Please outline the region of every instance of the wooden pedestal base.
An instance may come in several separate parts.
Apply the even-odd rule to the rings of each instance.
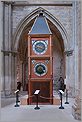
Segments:
[[[28,95],[26,95],[20,98],[21,105],[28,105]],[[53,105],[60,105],[60,99],[55,97],[54,95],[53,100]]]
[[[60,105],[60,99],[55,97],[54,95],[53,100],[53,105]]]
[[[28,103],[28,95],[26,95],[20,98],[21,105],[27,105]]]

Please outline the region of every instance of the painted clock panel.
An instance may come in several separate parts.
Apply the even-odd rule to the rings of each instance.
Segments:
[[[49,78],[50,76],[50,60],[45,59],[47,60],[37,60],[39,59],[35,60],[34,59],[32,60],[31,61],[31,78]]]
[[[31,55],[47,55],[48,54],[49,56],[50,48],[49,50],[49,45],[50,41],[49,43],[49,38],[36,38],[38,39],[34,38],[31,38]]]

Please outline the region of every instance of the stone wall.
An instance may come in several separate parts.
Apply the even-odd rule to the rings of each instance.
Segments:
[[[81,119],[81,77],[81,59],[82,55],[81,48],[81,25],[81,17],[80,13],[81,9],[80,6],[81,4],[82,3],[73,1],[74,2],[68,1],[61,1],[49,0],[36,0],[36,4],[34,0],[27,0],[25,7],[24,5],[24,1],[20,2],[13,3],[11,2],[5,2],[5,4],[3,4],[4,2],[0,3],[0,26],[2,31],[0,31],[0,50],[4,50],[0,54],[1,64],[0,62],[1,72],[1,83],[2,87],[1,90],[6,94],[4,95],[9,95],[10,93],[16,89],[16,67],[17,63],[15,55],[14,54],[16,53],[5,52],[5,50],[10,51],[12,51],[12,44],[14,32],[15,32],[17,27],[20,23],[23,18],[25,17],[31,12],[39,7],[41,7],[45,9],[51,13],[52,15],[56,17],[59,22],[63,25],[66,30],[67,34],[68,42],[68,50],[72,50],[73,48],[73,54],[70,56],[66,56],[66,70],[67,84],[68,84],[70,89],[69,91],[72,97],[73,95],[75,98],[76,96],[74,105],[71,107],[73,108],[72,110],[73,114],[76,119]],[[59,67],[60,63],[59,61],[61,58],[60,59],[56,57],[56,59],[54,59],[54,61],[57,59],[58,67],[54,67],[54,75],[55,73],[55,69],[58,74],[59,72]],[[57,56],[60,55],[60,53],[57,53]],[[56,78],[55,74],[54,77]],[[56,56],[56,52],[55,55]]]
[[[40,7],[43,7],[41,8],[45,9],[55,16],[65,28],[67,32],[68,38],[69,39],[68,48],[72,48],[69,46],[73,44],[70,43],[73,43],[71,36],[72,38],[72,25],[71,27],[72,23],[72,6],[68,5],[69,6],[59,6],[61,5],[57,6],[52,6],[52,4],[48,6],[46,5],[47,6],[41,5],[41,6],[36,5],[28,6],[28,4],[24,6],[20,5],[18,6],[16,5],[17,3],[14,4],[11,2],[5,2],[7,3],[3,4],[3,12],[4,16],[3,20],[4,24],[4,42],[3,49],[9,51],[7,50],[11,50],[13,45],[12,46],[13,36],[15,31],[17,27],[20,23],[22,20],[23,19],[30,13],[34,10]],[[16,69],[13,69],[15,65],[15,61],[13,59],[12,55],[8,53],[8,55],[5,55],[5,61],[3,65],[4,65],[5,77],[4,81],[5,80],[6,81],[5,85],[5,89],[6,91],[10,90],[13,85],[11,84],[15,84],[16,80],[14,77],[15,76],[15,72],[14,70]],[[58,72],[61,72],[59,71],[58,71],[58,67],[57,67],[54,69],[55,71],[56,72],[54,77],[56,77]],[[18,2],[19,5],[21,3],[19,2]],[[57,57],[56,54],[55,56]],[[58,61],[57,59],[57,61],[56,64]],[[7,70],[8,69],[10,70]]]
[[[18,2],[13,5],[12,12],[12,29],[13,34],[15,33],[16,29],[23,19],[27,16],[33,11],[38,8],[41,7],[45,10],[46,10],[55,17],[56,17],[56,18],[63,26],[66,29],[68,41],[67,45],[68,50],[73,50],[74,48],[73,30],[73,6],[71,1],[71,4],[67,4],[68,2],[65,4],[67,5],[61,5],[61,3],[60,1],[57,5],[56,2],[51,1],[51,4],[43,6],[44,2],[42,0],[42,4],[39,0],[34,4],[31,3],[34,1],[27,2],[27,5],[25,6],[20,5],[18,6],[16,5],[20,3]],[[66,67],[66,76],[68,80],[69,85],[70,83],[69,92],[70,96],[74,96],[75,95],[74,92],[74,82],[75,78],[74,69],[74,52],[72,56],[67,58],[66,62],[68,62]],[[59,77],[61,73],[60,74],[61,63],[60,63],[62,58],[64,57],[60,56],[62,54],[59,54],[60,60],[58,57],[57,59],[58,53],[57,51],[57,56],[55,51],[54,56],[54,61],[57,61],[55,62],[54,63],[54,67],[53,66],[54,72],[54,80],[56,84],[54,85],[57,85]],[[56,66],[55,64],[57,64],[59,61],[58,67],[55,67]],[[47,1],[46,4],[48,3]],[[37,5],[40,4],[39,6]],[[28,4],[29,2],[29,6]],[[64,43],[66,43],[65,41]],[[70,69],[70,73],[69,71]]]
[[[56,37],[53,41],[53,83],[54,87],[53,85],[54,90],[57,90],[58,92],[59,88],[59,82],[58,81],[61,75],[64,79],[64,77],[65,73],[64,75],[65,66],[61,63],[64,63],[63,54],[62,49],[61,51],[61,46],[58,39]],[[62,43],[62,45],[63,45],[63,44]],[[63,68],[64,68],[64,69],[63,70]]]
[[[33,11],[38,8],[41,7],[46,10],[56,18],[61,24],[65,28],[67,35],[68,40],[67,45],[68,46],[67,49],[69,50],[73,50],[73,54],[71,56],[67,57],[66,58],[66,73],[67,81],[69,85],[70,90],[69,91],[72,97],[73,96],[75,95],[75,81],[78,85],[77,81],[78,77],[78,71],[74,71],[78,68],[77,65],[77,59],[76,61],[78,54],[76,54],[76,53],[78,49],[76,45],[77,45],[75,35],[75,23],[74,18],[75,20],[74,14],[75,8],[73,7],[73,3],[75,2],[61,2],[56,2],[52,0],[49,2],[50,1],[45,1],[45,2],[42,0],[43,1],[37,0],[35,4],[34,1],[30,0],[31,1],[27,1],[26,3],[22,1],[23,2],[5,2],[5,5],[3,10],[4,12],[4,21],[2,22],[6,23],[3,25],[5,26],[4,31],[4,36],[2,36],[6,38],[3,38],[4,42],[4,47],[2,47],[6,50],[12,50],[13,45],[12,44],[14,34],[19,24],[20,26],[21,21]],[[5,60],[6,60],[4,69],[5,71],[6,84],[4,84],[8,86],[6,87],[9,89],[14,86],[15,86],[16,79],[15,76],[15,71],[14,67],[16,64],[13,55],[12,55],[8,54],[10,55],[5,56]],[[60,69],[59,71],[60,65],[60,61],[62,57],[60,56],[61,57],[60,59],[58,58],[54,59],[54,61],[57,59],[56,63],[58,63],[58,67],[56,67],[54,66],[54,74],[55,79],[58,73],[59,75]],[[12,60],[8,64],[7,66],[10,67],[10,66],[12,67],[8,69],[10,70],[7,72],[6,63],[10,60]],[[60,55],[60,53],[57,52],[58,55]],[[55,56],[57,57],[55,52]],[[10,73],[11,71],[11,75],[9,75]],[[9,85],[7,85],[8,82]],[[11,78],[9,77],[12,76]],[[64,43],[66,43],[65,41]],[[6,71],[5,69],[6,67]],[[55,75],[55,71],[56,73]],[[12,85],[13,84],[15,85]]]
[[[75,78],[75,101],[73,106],[72,107],[72,113],[75,119],[80,120],[81,120],[81,103],[82,105],[81,96],[81,83],[82,79],[81,74],[81,58],[82,54],[81,50],[82,46],[81,48],[82,43],[81,38],[81,5],[82,3],[80,2],[76,2],[75,5],[76,9],[75,13],[76,17],[76,31],[77,29],[76,34],[76,41],[77,39],[76,44],[76,49],[75,47],[76,51],[76,56],[78,57],[76,61],[75,59],[76,62],[74,62],[78,64],[76,66],[75,69],[76,67],[75,72],[77,74]]]
[[[52,6],[52,4],[49,6],[43,6],[45,5],[41,6],[43,5],[39,6],[38,5],[34,6],[35,5],[30,6],[32,5],[28,6],[30,5],[24,6],[16,6],[14,5],[12,9],[12,23],[13,35],[17,27],[23,19],[27,16],[33,11],[38,8],[41,7],[49,12],[55,17],[56,17],[59,22],[60,20],[60,22],[64,27],[66,29],[69,43],[68,44],[68,48],[71,49],[74,47],[74,41],[72,37],[73,37],[73,28],[72,30],[73,26],[73,7],[69,5],[67,6],[63,5],[65,6],[59,6],[61,5],[57,6]]]

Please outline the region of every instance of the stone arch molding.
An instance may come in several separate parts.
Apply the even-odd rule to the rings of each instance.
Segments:
[[[37,8],[39,9],[36,9],[33,11],[28,15],[21,21],[16,29],[16,30],[13,37],[13,50],[17,50],[18,46],[19,42],[18,44],[21,35],[24,29],[28,24],[29,22],[30,24],[30,21],[36,17],[40,12],[43,12],[44,14],[47,18],[48,19],[55,25],[60,32],[64,42],[64,51],[67,51],[68,49],[68,45],[67,47],[68,42],[68,38],[66,30],[56,17],[55,17],[50,13],[46,10],[41,7]]]

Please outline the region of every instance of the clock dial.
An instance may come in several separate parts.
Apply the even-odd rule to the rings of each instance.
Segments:
[[[34,73],[38,76],[44,76],[47,72],[47,68],[45,64],[41,63],[37,63],[34,68]]]
[[[47,50],[48,44],[48,40],[36,40],[38,41],[33,41],[33,50],[35,53],[36,54],[44,54]]]

